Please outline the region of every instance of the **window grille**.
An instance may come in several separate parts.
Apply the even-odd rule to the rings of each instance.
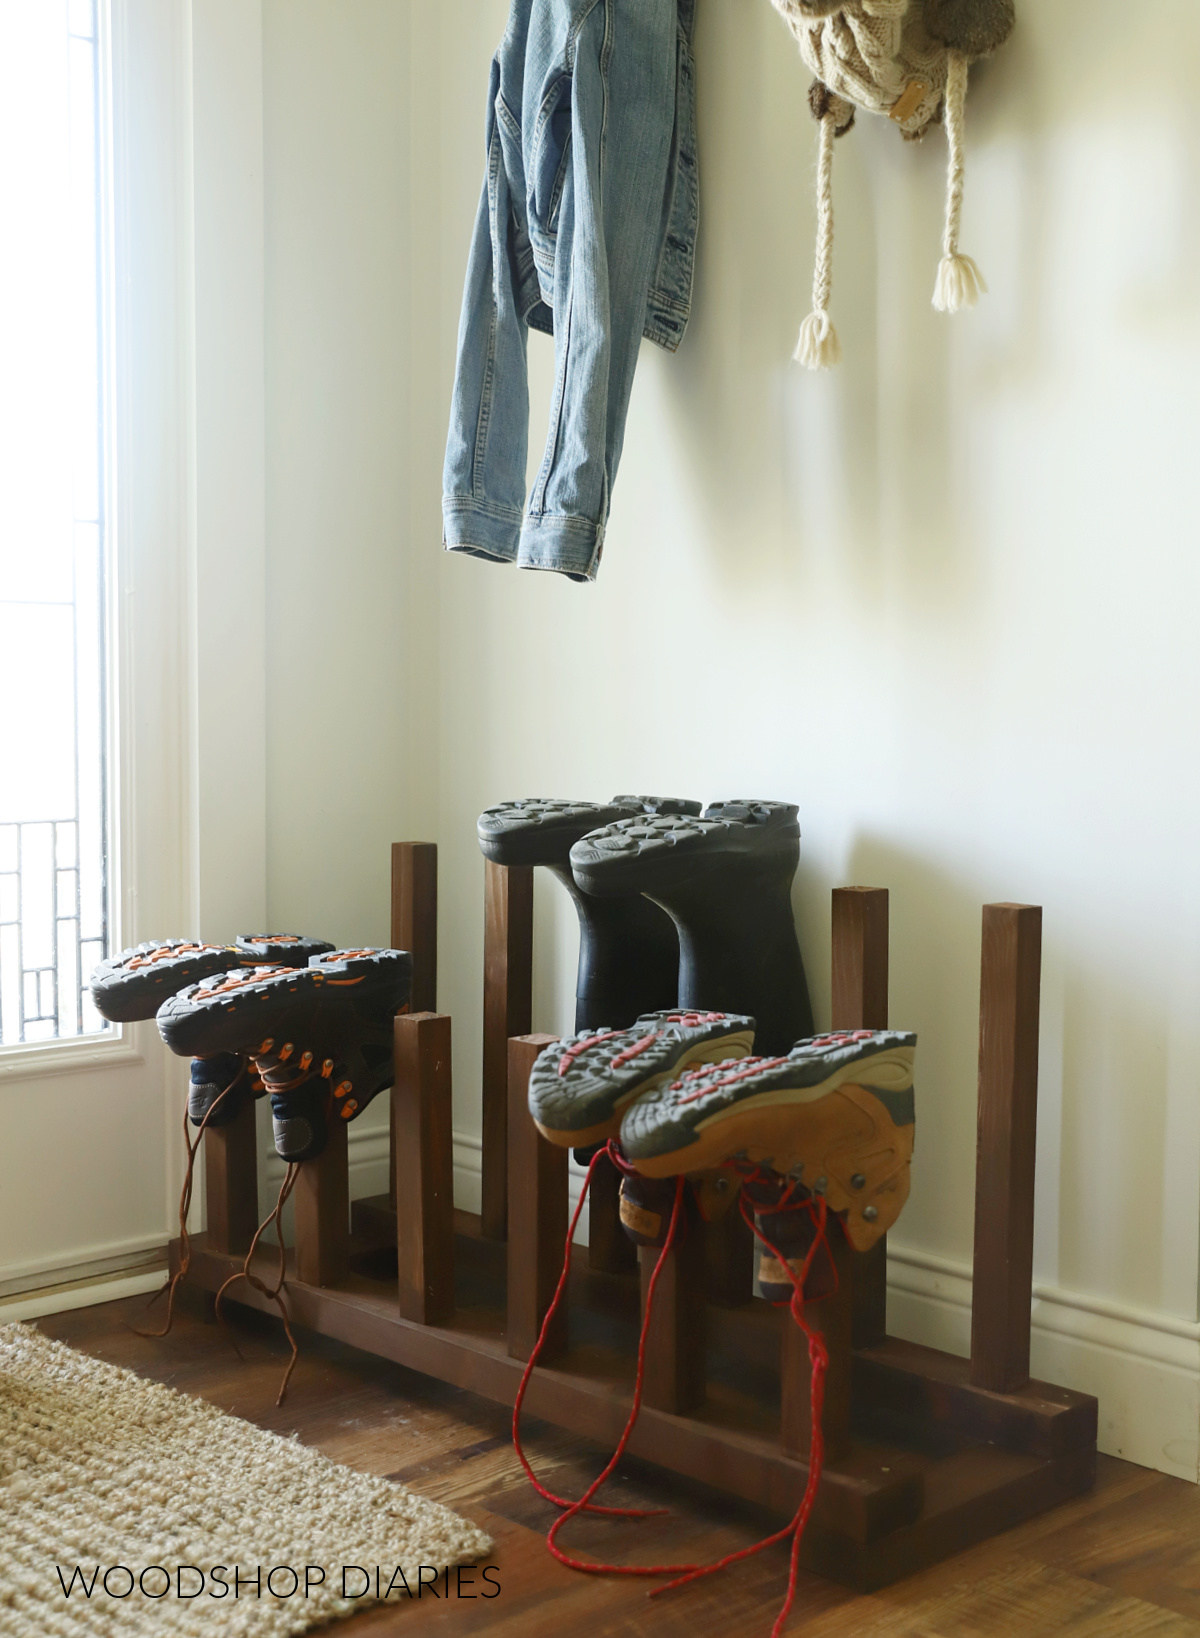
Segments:
[[[0,9],[0,215],[7,250],[0,260],[0,612],[0,1047],[96,1034],[107,1027],[92,1006],[86,987],[91,968],[108,953],[110,915],[106,671],[105,341],[104,168],[101,0],[19,0]]]

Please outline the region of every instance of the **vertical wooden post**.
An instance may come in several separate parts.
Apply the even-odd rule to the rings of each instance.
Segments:
[[[296,1277],[302,1282],[323,1287],[335,1287],[345,1279],[348,1265],[349,1213],[347,1123],[335,1114],[330,1117],[327,1145],[319,1156],[301,1164],[294,1192]]]
[[[425,1324],[444,1324],[454,1313],[453,1155],[451,1053],[451,1021],[449,1016],[424,1012],[396,1017],[395,1024],[395,1081],[391,1096],[392,1151],[397,1183],[397,1242],[400,1314],[405,1318]]]
[[[568,1150],[548,1142],[539,1132],[528,1111],[528,1082],[532,1065],[541,1050],[555,1041],[555,1036],[527,1034],[508,1042],[508,1106],[507,1160],[509,1175],[507,1270],[507,1349],[510,1357],[527,1361],[533,1350],[560,1275],[568,1226]],[[567,1334],[567,1309],[565,1300],[540,1356],[547,1362],[565,1349]]]
[[[413,965],[410,1012],[436,1013],[438,941],[437,914],[438,897],[437,846],[431,843],[397,843],[392,845],[391,947],[412,953]]]
[[[650,1408],[683,1415],[702,1405],[706,1392],[705,1353],[705,1226],[687,1188],[677,1230],[677,1245],[668,1253],[656,1287],[647,1333],[644,1402]],[[639,1248],[642,1311],[645,1315],[651,1278],[662,1253],[659,1247],[643,1246]]]
[[[886,888],[844,887],[833,891],[832,984],[831,1026],[835,1029],[882,1029],[888,1026],[889,948],[889,897]],[[856,1348],[881,1344],[886,1334],[886,1293],[887,1261],[886,1236],[870,1252],[851,1255],[848,1272],[853,1286],[853,1341]]]
[[[637,1248],[621,1226],[619,1214],[620,1175],[606,1156],[596,1164],[588,1194],[589,1229],[588,1263],[591,1268],[607,1273],[627,1273],[637,1267]]]
[[[983,910],[974,1271],[972,1315],[971,1380],[974,1385],[999,1392],[1013,1392],[1028,1382],[1031,1314],[1042,908],[1015,904],[989,904]]]
[[[207,1235],[212,1250],[242,1256],[249,1248],[259,1221],[257,1183],[256,1121],[254,1100],[248,1097],[233,1121],[227,1126],[207,1129],[204,1136]]]
[[[739,1205],[736,1201],[725,1215],[706,1224],[706,1284],[708,1300],[721,1307],[732,1308],[740,1306],[752,1300],[754,1289],[755,1239],[741,1214]]]
[[[889,895],[887,889],[851,886],[835,889],[832,895],[833,926],[831,1020],[834,1030],[886,1029],[888,1020],[889,958]]]
[[[411,952],[413,965],[409,1012],[437,1013],[437,845],[430,843],[393,843],[391,857],[391,948]],[[396,1174],[395,1147],[393,1143],[389,1163],[389,1197],[394,1205],[396,1198]]]
[[[805,1321],[824,1338],[829,1357],[825,1381],[822,1426],[825,1456],[834,1460],[847,1452],[850,1442],[851,1386],[853,1307],[841,1297],[850,1280],[855,1256],[837,1224],[830,1224],[829,1240],[840,1287],[832,1297],[805,1305]],[[785,1451],[807,1459],[811,1446],[811,1366],[806,1338],[785,1309],[782,1313],[781,1405],[781,1443]]]
[[[532,1022],[532,968],[533,868],[528,866],[504,867],[485,860],[484,1000],[482,1118],[482,1233],[489,1238],[503,1239],[506,1233],[508,1165],[506,1155],[508,1121],[509,1039],[529,1034]]]

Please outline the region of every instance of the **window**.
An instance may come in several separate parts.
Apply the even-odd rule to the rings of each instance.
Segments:
[[[108,950],[110,892],[106,600],[110,576],[106,518],[106,168],[103,0],[11,0],[0,8],[0,215],[6,247],[0,262],[0,1047],[100,1033],[105,1027],[87,993],[87,975]]]

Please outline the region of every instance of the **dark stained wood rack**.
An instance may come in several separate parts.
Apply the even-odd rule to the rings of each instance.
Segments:
[[[802,1553],[809,1568],[866,1591],[887,1584],[1087,1490],[1095,1477],[1096,1400],[1028,1377],[1041,911],[1025,905],[986,905],[983,914],[974,1315],[970,1360],[886,1336],[886,1248],[859,1257],[841,1248],[839,1293],[811,1309],[831,1349],[825,1420],[827,1463]],[[560,1272],[568,1209],[568,1153],[542,1140],[526,1111],[526,1084],[534,1057],[554,1037],[529,1034],[531,884],[523,873],[487,866],[483,1215],[453,1210],[450,1019],[436,1013],[436,848],[398,843],[393,856],[393,935],[414,951],[414,995],[430,1007],[396,1019],[396,1083],[391,1095],[393,1186],[389,1194],[348,1204],[345,1127],[337,1123],[327,1152],[301,1172],[287,1298],[294,1323],[510,1405]],[[787,1316],[751,1296],[750,1245],[729,1224],[706,1227],[695,1213],[659,1284],[650,1334],[644,1404],[629,1453],[788,1518],[804,1492],[808,1443],[808,1356]],[[529,1388],[528,1412],[611,1447],[627,1417],[643,1291],[655,1253],[635,1254],[615,1225],[613,1178],[592,1214],[591,1247],[574,1249],[568,1301]],[[194,1240],[189,1281],[211,1293],[240,1265],[254,1228],[255,1130],[251,1113],[205,1138],[209,1230]],[[888,898],[885,890],[849,886],[833,893],[833,1027],[879,1027],[887,1023]],[[236,1300],[271,1311],[269,1302],[243,1281]]]

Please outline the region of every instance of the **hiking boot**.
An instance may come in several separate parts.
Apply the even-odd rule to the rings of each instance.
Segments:
[[[622,1177],[619,1196],[619,1218],[625,1233],[636,1245],[662,1247],[665,1243],[675,1202],[676,1182],[674,1178],[650,1178],[626,1175]]]
[[[188,1103],[188,1118],[192,1125],[199,1127],[207,1120],[208,1128],[219,1128],[231,1124],[247,1100],[261,1095],[264,1088],[246,1057],[235,1053],[219,1053],[204,1057],[193,1058],[190,1068]]]
[[[91,976],[93,1001],[102,1016],[121,1023],[153,1018],[165,999],[181,989],[216,975],[269,959],[278,965],[306,965],[312,955],[334,948],[326,942],[297,935],[238,936],[235,945],[210,945],[188,940],[151,941],[126,950],[99,964]],[[196,1059],[191,1066],[187,1112],[192,1125],[200,1126],[220,1095],[231,1088],[207,1123],[211,1128],[231,1124],[248,1096],[261,1095],[261,1086],[236,1053],[221,1053]]]
[[[654,1178],[699,1171],[731,1159],[771,1170],[825,1198],[830,1211],[843,1214],[843,1227],[854,1249],[867,1250],[893,1224],[907,1198],[914,1131],[913,1058],[917,1038],[909,1032],[864,1030],[828,1034],[799,1042],[786,1056],[747,1058],[735,1065],[698,1066],[630,1103],[621,1122],[620,1140],[625,1157],[643,1174]]]
[[[329,942],[299,935],[268,934],[264,935],[237,935],[236,945],[243,964],[254,965],[281,965],[295,967],[305,967],[316,957],[335,951],[335,945]]]
[[[580,889],[571,872],[569,858],[572,845],[590,831],[622,818],[671,813],[700,814],[699,802],[643,796],[617,796],[608,804],[530,799],[502,804],[485,811],[478,820],[479,844],[485,856],[496,864],[542,866],[555,876],[572,898],[579,921],[580,943],[577,979],[575,1030],[625,1027],[642,1013],[668,1008],[676,1004],[679,972],[679,945],[674,926],[666,913],[636,892],[622,897],[592,898]]]
[[[582,1031],[545,1049],[534,1062],[529,1081],[529,1109],[542,1134],[556,1145],[583,1150],[617,1135],[623,1113],[632,1101],[681,1073],[687,1066],[745,1057],[754,1041],[754,1019],[715,1013],[690,1013],[675,1009],[644,1014],[626,1030]]]
[[[193,940],[177,939],[146,942],[122,951],[97,965],[90,978],[91,998],[103,1018],[120,1023],[139,1021],[154,1017],[161,1003],[180,989],[243,964],[236,946],[208,944]]]
[[[234,945],[218,945],[183,939],[144,942],[106,959],[93,970],[90,985],[94,1004],[103,1017],[113,1022],[132,1022],[153,1018],[166,997],[206,978],[241,967],[268,964],[304,967],[313,955],[334,949],[330,943],[297,935],[238,936]]]
[[[264,1084],[251,1065],[234,1054],[221,1053],[210,1057],[194,1059],[191,1068],[188,1106],[190,1123],[199,1127],[208,1114],[208,1126],[218,1128],[232,1123],[247,1098],[263,1096]],[[236,946],[242,964],[304,967],[315,956],[335,950],[331,942],[299,935],[272,934],[268,935],[237,935]],[[240,1072],[244,1084],[234,1086],[213,1113],[209,1113],[218,1098]]]
[[[758,1289],[763,1298],[770,1303],[790,1302],[796,1288],[787,1270],[791,1270],[802,1283],[803,1301],[814,1301],[833,1294],[838,1286],[832,1251],[826,1246],[816,1250],[805,1276],[804,1267],[817,1236],[817,1226],[805,1204],[816,1198],[803,1188],[788,1190],[785,1185],[778,1193],[786,1198],[787,1209],[755,1210],[755,1226],[767,1245],[756,1237]],[[841,1234],[840,1221],[831,1214],[827,1220],[827,1235]]]
[[[405,951],[362,949],[316,955],[305,968],[261,967],[207,980],[171,998],[159,1009],[158,1022],[164,1041],[179,1054],[238,1052],[250,1057],[270,1096],[277,1153],[288,1162],[314,1158],[326,1146],[328,1118],[354,1119],[393,1079],[393,1018],[407,1003],[411,980],[411,956]]]
[[[641,893],[665,910],[675,923],[679,946],[678,1005],[691,1009],[719,1009],[754,1016],[758,1049],[770,1053],[782,1052],[812,1029],[811,1009],[789,894],[799,855],[797,808],[787,803],[755,801],[712,803],[702,817],[661,814],[618,820],[581,838],[571,849],[570,866],[579,890],[596,898]]]

